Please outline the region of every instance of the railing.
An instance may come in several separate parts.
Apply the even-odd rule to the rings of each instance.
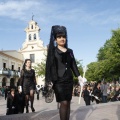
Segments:
[[[9,73],[8,69],[4,68],[0,69],[0,74],[7,75],[9,75]]]
[[[0,75],[5,75],[15,77],[20,77],[20,72],[16,70],[11,70],[6,68],[2,68],[1,70],[0,68]]]

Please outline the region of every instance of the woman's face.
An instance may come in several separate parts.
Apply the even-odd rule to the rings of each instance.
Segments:
[[[31,61],[29,59],[26,63],[26,67],[29,67],[30,69],[31,65]]]
[[[11,90],[11,94],[13,97],[15,92],[13,90],[12,92]]]
[[[67,39],[63,36],[60,36],[56,38],[56,41],[57,45],[61,46],[65,46],[66,40]]]

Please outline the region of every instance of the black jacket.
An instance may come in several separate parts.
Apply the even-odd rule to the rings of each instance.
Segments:
[[[49,51],[48,53],[46,63],[45,79],[45,82],[48,83],[51,81],[54,83],[56,83],[57,82],[59,78],[64,77],[65,72],[67,72],[67,75],[70,75],[66,77],[68,78],[72,78],[73,74],[72,75],[72,71],[77,78],[80,74],[77,67],[73,52],[72,50],[68,48],[66,52],[65,53],[60,50],[56,47],[55,46],[54,51],[51,51],[55,54],[53,56],[49,56],[52,54],[49,55]]]
[[[67,51],[65,53],[60,50],[56,47],[55,52],[55,56],[56,60],[57,68],[58,77],[62,77],[64,74],[66,70],[67,72],[71,77],[72,75],[72,71],[77,78],[80,74],[77,67],[73,52],[71,49],[67,49]]]
[[[7,108],[12,109],[13,105],[15,108],[17,105],[17,98],[15,94],[14,98],[11,94],[8,94],[7,101]]]

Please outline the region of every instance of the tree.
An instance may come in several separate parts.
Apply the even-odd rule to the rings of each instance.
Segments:
[[[45,77],[45,71],[46,61],[46,57],[44,60],[43,58],[41,62],[36,64],[33,68],[35,69],[37,77],[38,76]]]
[[[112,33],[112,37],[108,40],[105,42],[104,46],[100,48],[98,53],[97,56],[97,62],[90,63],[88,66],[88,70],[86,75],[87,77],[87,79],[91,79],[95,80],[94,79],[98,80],[101,79],[101,81],[104,77],[107,80],[112,80],[113,74],[115,79],[116,78],[117,80],[120,75],[120,59],[119,61],[120,55],[120,28],[116,29],[118,30],[113,30]]]

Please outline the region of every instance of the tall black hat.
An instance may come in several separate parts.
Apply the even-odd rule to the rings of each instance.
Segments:
[[[67,31],[65,26],[55,25],[53,27],[52,25],[51,32],[50,41],[49,46],[52,44],[53,45],[57,35],[64,35],[66,38],[66,42],[65,46],[67,49]]]
[[[53,31],[53,34],[56,39],[56,37],[57,34],[61,34],[65,36],[67,39],[67,32],[66,27],[58,25],[54,25],[56,26],[52,26],[52,30],[50,31]]]

